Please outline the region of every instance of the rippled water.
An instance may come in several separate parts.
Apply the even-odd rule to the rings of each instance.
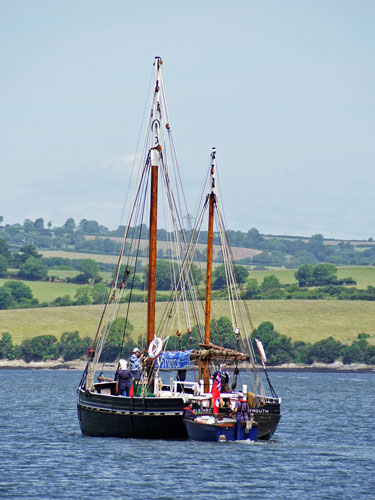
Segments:
[[[261,499],[371,499],[375,498],[375,406],[374,390],[375,374],[272,373],[272,383],[282,399],[282,418],[274,438],[270,442],[211,443],[189,442],[172,442],[81,437],[77,419],[75,392],[81,373],[73,371],[1,370],[0,472],[0,498],[92,498],[115,499],[211,499],[236,500],[240,498]]]

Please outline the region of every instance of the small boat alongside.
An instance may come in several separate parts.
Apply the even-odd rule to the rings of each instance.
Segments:
[[[254,414],[247,419],[234,418],[231,413],[208,413],[200,412],[196,414],[192,409],[192,401],[189,406],[184,408],[184,422],[187,432],[188,438],[192,440],[221,442],[232,441],[242,441],[246,440],[255,441],[258,439],[258,425],[254,418]],[[232,402],[233,410],[235,407]]]
[[[209,414],[211,415],[203,415],[193,421],[189,420],[184,420],[185,425],[189,439],[201,441],[210,441],[219,442],[247,440],[256,441],[258,437],[258,427],[256,423],[257,422],[236,420],[227,416],[219,417]]]

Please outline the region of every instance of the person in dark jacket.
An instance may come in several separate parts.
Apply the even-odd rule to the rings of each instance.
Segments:
[[[227,370],[227,365],[224,364],[222,368],[220,370],[216,370],[213,374],[211,378],[215,380],[218,373],[220,373],[221,379],[221,392],[224,393],[229,393],[230,391],[229,383],[230,375],[228,371]]]
[[[128,364],[125,360],[121,359],[119,362],[119,369],[117,373],[115,378],[116,382],[117,393],[122,396],[129,396],[132,385],[132,374],[128,368]]]
[[[192,420],[192,421],[196,419],[196,416],[192,408],[192,402],[188,402],[186,406],[183,410],[183,418],[187,420]]]

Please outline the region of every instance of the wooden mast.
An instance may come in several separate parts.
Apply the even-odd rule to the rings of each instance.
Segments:
[[[147,331],[147,347],[151,343],[154,338],[155,332],[155,307],[156,285],[156,267],[157,245],[157,215],[158,193],[158,173],[161,156],[161,147],[159,143],[159,135],[161,118],[160,97],[160,72],[162,61],[160,57],[155,57],[155,84],[152,113],[151,131],[153,144],[151,148],[151,188],[150,211],[149,248],[148,296],[148,308]]]
[[[211,298],[212,276],[213,237],[214,215],[214,208],[216,203],[215,182],[216,148],[212,148],[211,159],[211,193],[208,195],[209,199],[208,233],[207,252],[206,284],[205,318],[205,344],[210,344],[210,331],[211,309]],[[209,361],[206,360],[202,363],[201,372],[203,368],[204,391],[209,392]]]

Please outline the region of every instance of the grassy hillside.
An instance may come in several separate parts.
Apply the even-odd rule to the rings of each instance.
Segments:
[[[355,339],[360,332],[365,332],[374,336],[369,340],[375,343],[375,324],[373,320],[375,316],[375,302],[361,301],[275,301],[248,301],[255,327],[263,321],[269,320],[273,322],[277,331],[290,337],[294,340],[302,340],[312,342],[332,336],[344,343],[349,343]],[[0,311],[0,332],[7,331],[11,333],[15,343],[20,343],[23,339],[43,334],[53,334],[59,337],[62,332],[78,330],[82,336],[92,336],[101,310],[101,306],[77,306],[71,307],[13,310]],[[145,332],[146,313],[143,304],[137,303],[132,306],[130,320],[134,326],[134,338]],[[225,301],[213,301],[213,307],[216,317],[223,315],[229,316],[229,304]],[[157,303],[157,320],[159,319],[166,303]]]
[[[39,251],[43,256],[47,258],[52,257],[59,257],[73,259],[92,259],[98,262],[113,264],[117,261],[117,256],[108,255],[100,254],[84,253],[76,252],[68,252],[59,250],[53,251]]]

